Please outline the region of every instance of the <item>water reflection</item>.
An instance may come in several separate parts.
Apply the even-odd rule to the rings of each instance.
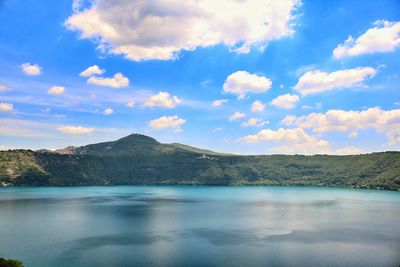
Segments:
[[[209,187],[196,188],[186,187],[89,187],[85,188],[20,188],[0,189],[0,256],[18,258],[24,261],[28,266],[239,266],[397,266],[400,262],[400,229],[398,225],[400,217],[400,195],[396,192],[385,192],[335,189],[262,187],[221,188]]]
[[[70,260],[77,259],[88,250],[96,249],[101,247],[108,246],[143,246],[150,245],[156,242],[163,240],[168,240],[168,237],[160,235],[154,235],[151,233],[145,233],[137,232],[133,233],[127,232],[129,233],[122,233],[106,235],[102,235],[90,237],[76,239],[64,245],[70,247],[69,249],[61,254],[60,259],[65,262]]]

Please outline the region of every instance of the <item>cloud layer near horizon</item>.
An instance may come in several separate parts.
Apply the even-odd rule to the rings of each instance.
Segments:
[[[387,136],[389,144],[395,144],[400,142],[400,109],[390,110],[386,111],[376,107],[375,108],[371,108],[361,111],[329,110],[324,113],[311,113],[300,117],[294,116],[286,116],[282,121],[283,124],[287,126],[297,126],[305,129],[310,128],[315,132],[320,133],[332,131],[343,132],[366,129],[373,129],[378,132],[383,133]]]

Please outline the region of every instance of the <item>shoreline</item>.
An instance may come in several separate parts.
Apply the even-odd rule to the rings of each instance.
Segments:
[[[0,189],[9,188],[75,188],[98,187],[182,187],[182,188],[186,187],[190,188],[197,187],[201,188],[212,187],[238,188],[239,187],[267,187],[298,188],[311,188],[322,189],[320,188],[329,189],[349,189],[362,190],[381,191],[396,192],[400,192],[400,189],[389,189],[378,187],[364,187],[356,186],[352,187],[325,185],[282,185],[244,184],[219,185],[217,184],[166,184],[160,183],[162,184],[118,184],[80,185],[11,185],[0,185]]]

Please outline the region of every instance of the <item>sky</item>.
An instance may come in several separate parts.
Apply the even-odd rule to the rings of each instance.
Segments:
[[[400,150],[400,2],[396,0],[369,1],[355,0],[320,1],[276,0],[142,0],[132,1],[122,0],[60,1],[42,0],[0,0],[0,149],[26,148],[33,149],[53,149],[114,140],[132,133],[149,135],[164,143],[176,142],[217,151],[244,154],[354,154]]]

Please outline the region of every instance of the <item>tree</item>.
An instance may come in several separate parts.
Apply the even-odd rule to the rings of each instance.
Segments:
[[[2,258],[0,258],[0,267],[24,267],[23,263],[20,261],[12,259],[7,259],[9,260]]]

